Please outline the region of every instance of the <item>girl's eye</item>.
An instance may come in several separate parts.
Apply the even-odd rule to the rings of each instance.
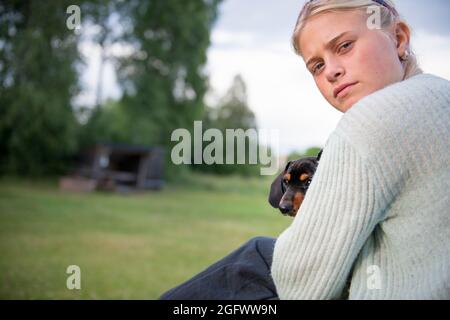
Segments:
[[[313,70],[313,74],[315,74],[318,70],[319,72],[319,66],[322,65],[323,65],[323,63],[319,63],[314,66],[312,72]]]
[[[344,49],[346,49],[350,47],[353,43],[350,41],[345,43],[339,48],[339,50]]]

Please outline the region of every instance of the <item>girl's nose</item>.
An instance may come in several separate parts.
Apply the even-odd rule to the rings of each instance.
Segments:
[[[334,62],[330,63],[329,61],[327,68],[326,73],[327,80],[330,82],[335,82],[345,74],[344,68],[339,64],[335,62],[333,63]]]

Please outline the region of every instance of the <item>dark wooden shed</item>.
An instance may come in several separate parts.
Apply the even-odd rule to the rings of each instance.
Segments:
[[[126,191],[152,189],[160,189],[163,185],[164,151],[162,147],[151,147],[121,144],[97,144],[86,150],[81,155],[76,168],[71,176],[63,178],[60,184],[62,189],[104,189],[118,191]]]

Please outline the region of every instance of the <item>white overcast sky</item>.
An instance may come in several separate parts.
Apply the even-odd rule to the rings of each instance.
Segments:
[[[249,105],[256,115],[259,129],[279,129],[279,149],[283,154],[296,150],[303,150],[311,146],[322,146],[338,122],[342,114],[335,110],[322,98],[311,77],[304,67],[303,60],[292,52],[289,39],[299,11],[305,0],[226,0],[220,5],[219,17],[212,31],[212,44],[208,51],[207,69],[210,77],[210,84],[213,90],[208,96],[207,101],[213,101],[226,92],[236,74],[241,74],[247,85]],[[394,0],[400,13],[412,27],[412,45],[425,72],[450,79],[450,21],[450,0]],[[94,90],[98,77],[98,48],[87,45],[81,48],[87,58],[88,66],[83,75],[85,90],[80,100],[87,103],[94,102]],[[104,72],[103,98],[111,97],[116,98],[120,97],[121,91],[117,84],[112,65],[107,65]]]

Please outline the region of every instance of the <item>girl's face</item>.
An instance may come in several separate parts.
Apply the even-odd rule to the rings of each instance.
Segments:
[[[376,29],[370,30],[367,26],[368,13],[358,10],[351,11],[325,12],[311,18],[307,22],[297,40],[306,66],[313,76],[318,88],[327,101],[338,110],[345,113],[357,102],[364,97],[389,85],[402,80],[405,73],[399,57],[404,55],[409,41],[409,30],[405,24],[397,24],[392,31],[392,36],[381,30]]]

